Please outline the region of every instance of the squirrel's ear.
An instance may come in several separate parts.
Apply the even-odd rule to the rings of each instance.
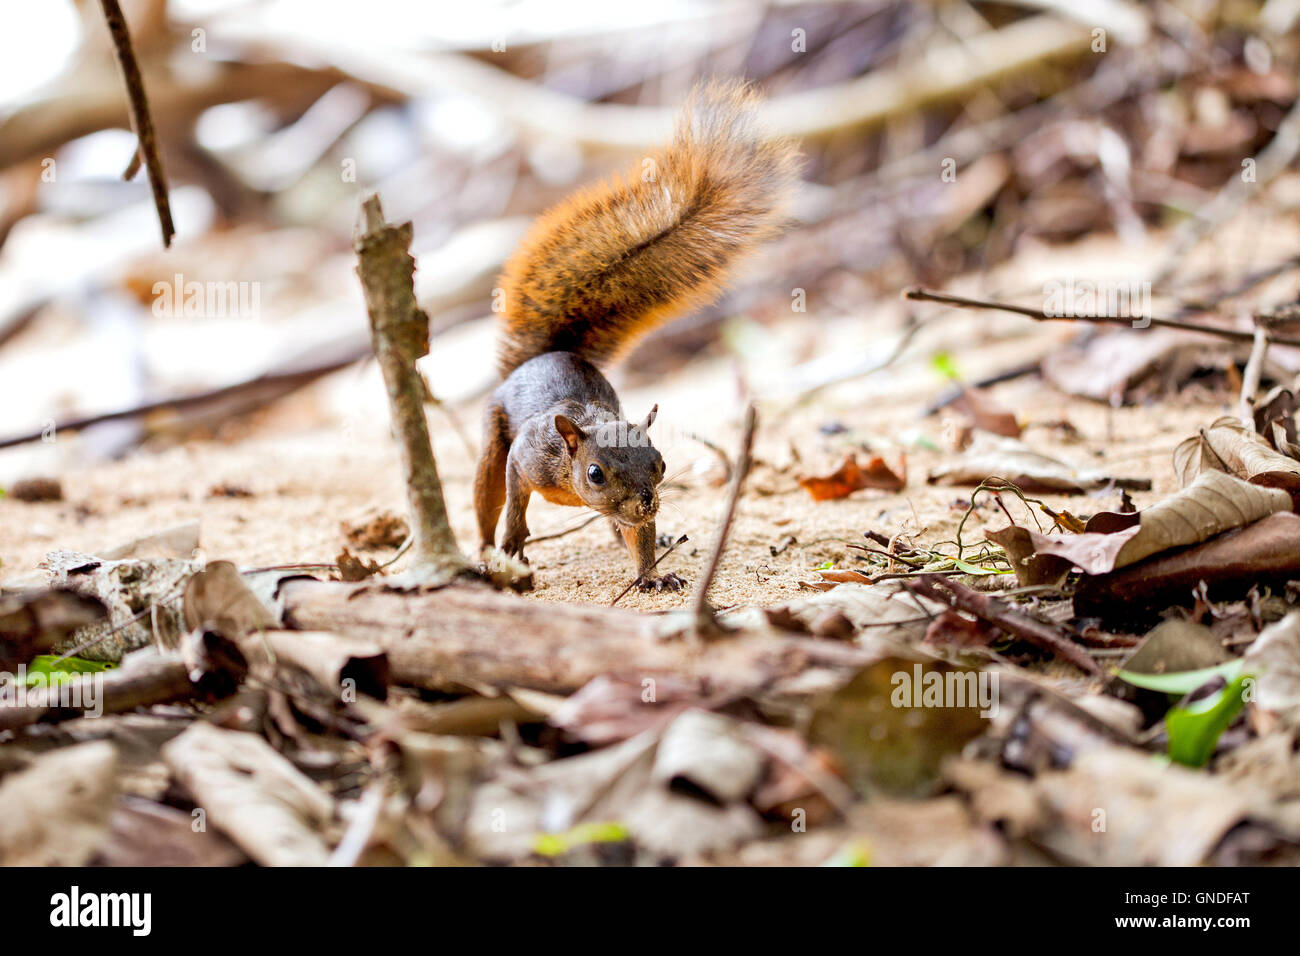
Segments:
[[[657,404],[655,404],[650,411],[642,427],[643,431],[648,431],[651,426],[656,419],[658,410]]]
[[[555,428],[567,445],[570,454],[576,453],[578,445],[587,435],[568,417],[562,414],[556,414],[554,421]]]

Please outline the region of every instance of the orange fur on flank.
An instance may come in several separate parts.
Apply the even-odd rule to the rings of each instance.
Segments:
[[[709,303],[720,294],[735,263],[778,230],[797,179],[797,150],[789,141],[764,139],[754,123],[758,96],[745,84],[731,82],[707,84],[694,90],[678,122],[672,143],[628,173],[578,192],[542,216],[506,266],[502,280],[505,302],[501,371],[505,375],[530,359],[545,352],[570,351],[599,366],[612,360],[637,337],[689,309]]]

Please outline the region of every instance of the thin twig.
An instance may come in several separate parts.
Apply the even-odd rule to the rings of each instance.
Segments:
[[[726,506],[705,572],[697,586],[694,601],[693,613],[695,634],[717,630],[716,618],[707,598],[707,593],[718,569],[738,501],[752,464],[752,445],[757,422],[756,407],[751,402],[746,410],[740,447],[736,458]]]
[[[883,556],[888,558],[892,561],[897,561],[910,568],[920,570],[925,566],[923,565],[886,550],[852,543],[847,547]]]
[[[55,434],[73,432],[106,422],[139,418],[160,410],[181,411],[198,408],[230,399],[236,399],[247,393],[252,396],[247,404],[254,406],[282,396],[363,358],[367,353],[360,351],[349,351],[339,357],[333,357],[308,367],[303,367],[297,357],[277,369],[231,385],[217,387],[194,395],[178,396],[147,402],[125,409],[55,422],[52,427],[0,439],[0,449],[47,439],[50,433]],[[227,411],[227,416],[238,412]]]
[[[100,0],[118,61],[122,71],[128,94],[130,120],[138,141],[138,155],[142,156],[146,168],[161,229],[164,247],[169,247],[175,234],[169,202],[167,183],[141,72],[131,41],[127,23],[117,0]]]
[[[1024,640],[1048,652],[1065,659],[1089,674],[1101,677],[1103,670],[1082,648],[1052,626],[1010,606],[990,595],[981,593],[950,579],[926,575],[907,581],[903,584],[915,593],[955,609],[962,610],[998,627],[1017,639]]]
[[[1039,309],[1007,303],[956,296],[914,287],[903,291],[903,298],[916,301],[929,301],[960,308],[997,310],[1017,314],[1039,321],[1076,321],[1133,326],[1135,317],[1088,315],[1051,315]],[[1211,335],[1236,341],[1254,341],[1254,332],[1193,323],[1180,320],[1156,317],[1141,317],[1141,321],[1150,326],[1164,327]],[[1278,338],[1271,339],[1275,344],[1300,346],[1300,338]]]
[[[639,575],[631,582],[610,603],[611,607],[615,605],[639,583],[647,577],[651,571],[680,545],[690,540],[686,534],[682,534],[679,538],[670,545],[652,564],[643,575]]]

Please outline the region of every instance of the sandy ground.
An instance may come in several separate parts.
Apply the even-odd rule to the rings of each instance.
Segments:
[[[800,409],[775,396],[789,376],[791,357],[868,355],[897,335],[902,307],[893,299],[867,304],[853,315],[803,314],[776,325],[744,327],[739,354],[702,356],[660,383],[620,389],[633,418],[659,402],[656,443],[664,452],[673,484],[659,518],[660,534],[692,539],[660,566],[693,581],[699,572],[724,501],[715,454],[685,434],[692,431],[729,450],[738,443],[742,379],[764,395],[755,466],[713,594],[714,604],[776,603],[795,595],[803,581],[818,580],[817,565],[861,566],[848,543],[862,542],[864,532],[901,533],[923,546],[951,540],[971,490],[928,485],[927,471],[954,454],[945,444],[947,414],[923,416],[923,410],[947,385],[933,367],[932,355],[945,350],[970,381],[1059,347],[1079,330],[1071,324],[1042,325],[1008,315],[953,313],[929,325],[889,369],[829,388]],[[0,453],[0,485],[19,474],[56,474],[64,483],[65,501],[38,505],[0,498],[0,575],[10,578],[35,569],[48,551],[64,549],[92,552],[186,521],[200,520],[203,555],[253,566],[332,561],[345,542],[341,526],[404,507],[377,371],[372,366],[339,372],[231,429],[232,435],[170,447],[157,438],[121,461],[86,463],[77,436],[60,436],[53,444]],[[1226,404],[1201,400],[1116,409],[1066,396],[1032,376],[997,386],[991,394],[1025,423],[1024,441],[1034,448],[1087,466],[1154,480],[1153,491],[1133,495],[1139,507],[1175,489],[1169,454],[1180,439],[1226,410]],[[630,581],[631,565],[602,521],[574,533],[529,547],[540,600],[607,603]],[[907,487],[897,494],[865,490],[839,501],[815,502],[796,484],[797,475],[827,472],[854,449],[906,461]],[[436,453],[456,534],[466,550],[477,544],[470,496],[474,459],[442,410],[429,411]],[[485,325],[433,350],[445,366],[485,368],[492,329]],[[534,536],[578,525],[584,513],[534,500],[528,516]],[[1050,505],[1083,514],[1116,507],[1119,496],[1045,496]],[[621,601],[627,607],[660,611],[689,601],[689,593],[633,594]],[[477,444],[480,400],[455,406],[472,443]],[[981,509],[973,530],[1005,524],[999,511]],[[212,494],[222,486],[249,492],[239,498]],[[442,380],[436,360],[429,373],[436,392]],[[828,422],[845,430],[827,435]]]

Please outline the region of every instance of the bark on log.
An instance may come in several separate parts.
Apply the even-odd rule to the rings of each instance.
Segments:
[[[322,630],[378,645],[387,653],[393,682],[433,689],[458,690],[482,685],[523,687],[557,693],[571,693],[599,675],[621,675],[639,679],[666,674],[697,680],[708,693],[752,691],[815,666],[851,670],[876,660],[880,655],[871,649],[832,640],[741,630],[700,649],[672,636],[688,627],[690,618],[650,616],[614,608],[540,603],[470,582],[430,591],[402,592],[367,583],[347,584],[295,578],[284,581],[279,592],[286,625],[306,630]]]

